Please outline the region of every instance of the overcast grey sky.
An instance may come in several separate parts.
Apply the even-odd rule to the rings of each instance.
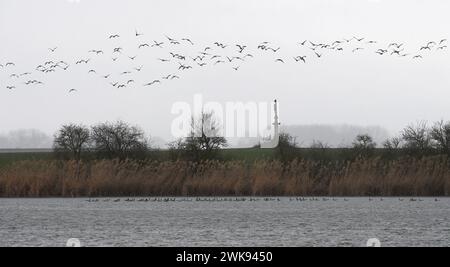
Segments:
[[[194,1],[178,0],[82,0],[78,1],[58,0],[0,0],[0,64],[15,62],[17,66],[0,69],[0,132],[23,128],[36,128],[52,134],[62,123],[79,122],[89,125],[101,121],[122,119],[140,125],[152,135],[170,139],[170,125],[175,116],[171,112],[172,104],[177,101],[191,102],[194,94],[201,93],[206,101],[267,101],[277,98],[281,104],[281,120],[282,124],[333,124],[380,125],[394,133],[412,121],[450,119],[450,60],[448,50],[423,52],[425,58],[418,60],[393,56],[377,56],[374,48],[384,48],[391,42],[405,43],[405,53],[416,54],[418,49],[429,41],[438,41],[450,37],[450,1],[442,0],[358,0],[198,0]],[[246,61],[237,72],[229,66],[198,68],[183,72],[175,72],[182,78],[151,87],[142,87],[142,84],[172,73],[173,68],[159,62],[156,58],[168,58],[168,52],[174,50],[181,53],[193,55],[206,46],[212,46],[216,40],[230,45],[245,43],[256,58]],[[342,53],[328,52],[319,60],[308,50],[297,44],[304,40],[326,43],[354,36],[379,41],[372,48],[353,53],[349,50]],[[114,88],[102,78],[86,73],[92,67],[100,74],[110,74],[124,80],[117,74],[144,64],[143,72],[131,74],[137,83],[124,89]],[[167,42],[165,35],[179,39],[189,37],[195,42],[195,47],[137,49],[137,44],[155,40]],[[35,73],[34,68],[48,60],[64,60],[71,64],[70,70],[47,74]],[[273,47],[282,47],[276,56],[287,60],[286,64],[277,64],[272,56],[257,51],[256,46],[264,41],[270,41]],[[43,81],[43,86],[26,86],[9,76],[13,73],[21,73],[33,70],[31,78]],[[117,64],[112,63],[110,51],[119,45],[125,51]],[[85,67],[75,66],[75,60],[91,57],[94,62]],[[295,63],[291,57],[308,53],[307,64]],[[102,49],[106,54],[98,57],[86,53],[92,49]],[[122,35],[117,40],[109,40],[108,36],[116,33]],[[134,35],[135,29],[145,34],[137,39]],[[18,88],[7,91],[6,86],[15,84]],[[75,94],[67,94],[70,88],[79,89]],[[50,53],[48,48],[57,46],[55,53]],[[125,56],[136,56],[134,62]]]

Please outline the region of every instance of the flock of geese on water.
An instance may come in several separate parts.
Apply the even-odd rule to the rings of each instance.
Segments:
[[[320,201],[326,202],[327,201],[331,201],[335,202],[340,201],[349,201],[349,198],[341,198],[319,197],[252,197],[185,197],[181,198],[175,197],[155,197],[151,198],[118,198],[114,199],[106,198],[90,198],[85,201],[94,203],[99,202],[168,202],[234,202],[278,202],[284,199],[288,199],[289,203],[294,201],[298,202],[315,201],[315,202]],[[403,201],[416,202],[423,202],[424,200],[420,198],[410,197],[412,198],[398,198],[398,201],[403,202]],[[371,197],[368,199],[370,202],[375,201],[384,201],[384,198],[377,198]],[[434,201],[439,202],[439,198],[435,198]]]
[[[16,62],[0,62],[0,71],[6,71],[10,79],[5,89],[12,90],[17,89],[19,85],[28,86],[35,86],[44,85],[44,82],[32,77],[38,73],[49,75],[53,73],[68,71],[74,68],[83,68],[88,75],[95,75],[109,83],[113,87],[118,89],[134,86],[138,81],[132,76],[145,70],[145,65],[136,65],[132,68],[125,69],[119,73],[100,72],[94,65],[98,58],[105,57],[112,64],[120,64],[124,59],[130,63],[137,63],[139,58],[147,61],[148,57],[143,52],[148,49],[153,49],[164,54],[152,59],[162,64],[172,64],[175,72],[164,74],[143,83],[142,86],[147,87],[178,79],[182,76],[182,72],[195,68],[204,68],[210,66],[227,65],[235,71],[239,71],[241,66],[264,53],[268,53],[274,62],[278,64],[294,63],[305,64],[313,60],[321,59],[330,52],[340,53],[345,50],[355,54],[359,53],[363,50],[370,50],[380,56],[393,56],[401,58],[410,58],[414,60],[420,60],[432,51],[441,51],[447,49],[447,38],[436,41],[430,41],[414,50],[407,50],[405,43],[393,42],[383,45],[377,41],[359,37],[345,38],[326,43],[317,42],[310,40],[304,40],[296,44],[300,48],[298,54],[287,57],[279,55],[282,48],[267,41],[262,42],[252,47],[246,44],[230,44],[217,41],[208,45],[198,46],[189,38],[176,39],[165,35],[163,40],[144,41],[145,35],[136,30],[132,36],[136,39],[135,50],[131,51],[125,49],[120,45],[121,35],[113,34],[107,36],[107,40],[113,48],[110,52],[103,49],[94,49],[87,51],[86,57],[69,61],[61,60],[57,55],[59,47],[48,48],[49,57],[32,71],[17,72]],[[76,93],[78,88],[68,88],[67,93]],[[194,53],[188,55],[186,49],[193,49]],[[170,52],[163,52],[170,49]],[[136,51],[136,54],[129,55]]]

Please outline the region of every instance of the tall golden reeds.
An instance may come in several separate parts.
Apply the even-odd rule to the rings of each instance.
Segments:
[[[75,161],[29,160],[15,162],[0,169],[0,197],[30,197],[131,196],[265,196],[273,195],[300,196],[316,195],[333,196],[398,196],[402,195],[421,196],[450,196],[450,159],[445,156],[419,158],[405,158],[388,161],[377,158],[348,161],[325,162],[308,160],[296,160],[286,163],[274,160],[249,162],[243,161],[206,161],[199,163],[183,161],[148,161],[144,162],[109,160],[88,161],[80,164]]]

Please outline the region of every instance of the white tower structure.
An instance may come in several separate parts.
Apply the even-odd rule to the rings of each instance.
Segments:
[[[273,136],[270,141],[269,141],[265,143],[261,143],[261,148],[264,149],[272,149],[277,147],[279,143],[279,128],[280,122],[279,124],[278,109],[278,104],[277,100],[274,100],[274,122],[273,124],[274,132]]]

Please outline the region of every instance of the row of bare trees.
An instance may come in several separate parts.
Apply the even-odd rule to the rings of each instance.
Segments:
[[[398,149],[402,148],[411,151],[421,152],[426,151],[437,151],[444,154],[450,154],[450,121],[445,122],[442,120],[435,123],[429,127],[427,122],[423,121],[408,126],[401,132],[399,136],[390,139],[384,142],[383,146],[388,149]]]
[[[138,159],[147,157],[150,149],[149,142],[145,135],[143,130],[136,126],[130,125],[122,121],[112,123],[102,123],[91,127],[87,127],[83,125],[73,124],[63,125],[55,135],[54,140],[54,150],[59,154],[79,161],[82,157],[83,153],[89,152],[97,154],[99,158],[118,159],[122,160],[130,158]],[[190,132],[187,137],[175,141],[169,144],[170,152],[172,159],[184,159],[192,161],[199,161],[217,158],[220,149],[227,146],[227,140],[219,134],[221,127],[220,123],[215,117],[213,112],[202,112],[198,118],[193,117],[191,123]]]
[[[122,121],[112,123],[101,123],[91,127],[77,124],[73,124],[63,125],[55,135],[54,142],[54,151],[65,156],[70,155],[70,157],[76,160],[80,160],[84,152],[94,152],[104,158],[114,159],[137,158],[145,155],[149,147],[149,143],[143,131],[139,127],[130,125]]]

